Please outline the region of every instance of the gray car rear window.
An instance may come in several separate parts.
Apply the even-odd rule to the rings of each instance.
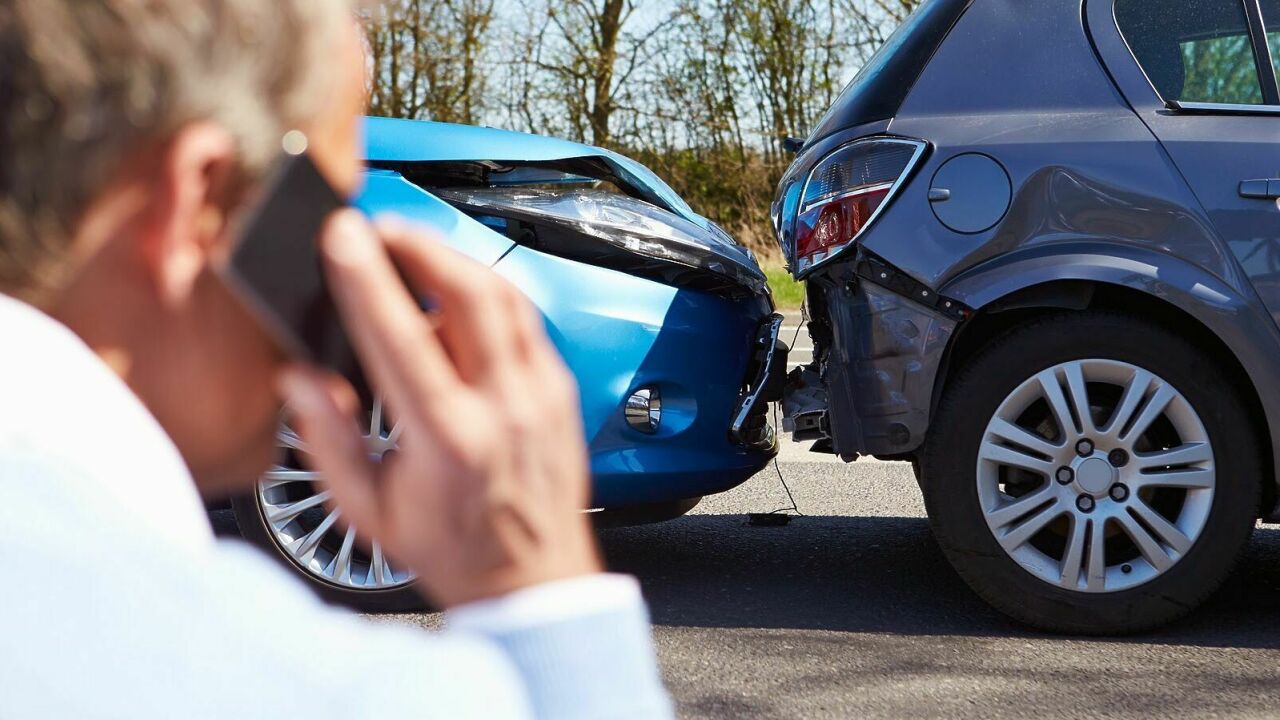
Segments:
[[[923,0],[859,71],[816,125],[808,139],[811,142],[843,129],[893,117],[939,46],[973,0]]]
[[[1259,105],[1264,103],[1260,78],[1252,47],[1245,10],[1240,0],[1170,0],[1163,2],[1148,0],[1116,0],[1115,11],[1118,25],[1143,70],[1164,100],[1175,100],[1184,102]]]

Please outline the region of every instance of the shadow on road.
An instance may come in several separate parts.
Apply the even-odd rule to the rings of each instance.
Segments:
[[[743,515],[693,515],[663,524],[603,531],[600,536],[611,568],[639,576],[650,602],[655,623],[667,626],[829,630],[924,635],[1040,636],[1006,620],[979,600],[948,567],[923,518],[806,516],[794,519],[789,526],[774,528],[748,526]],[[1246,556],[1227,585],[1198,612],[1165,630],[1140,636],[1140,642],[1213,647],[1280,648],[1280,529],[1257,529]]]

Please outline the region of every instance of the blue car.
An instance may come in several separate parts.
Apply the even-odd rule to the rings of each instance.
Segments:
[[[437,229],[449,244],[512,280],[540,308],[553,341],[578,380],[593,475],[593,509],[601,523],[631,523],[670,519],[688,511],[703,496],[733,488],[761,469],[776,453],[776,439],[767,419],[768,402],[780,398],[787,347],[777,339],[782,316],[775,314],[765,278],[751,252],[697,213],[645,166],[606,150],[533,135],[469,126],[373,118],[366,121],[368,174],[358,206],[370,215],[392,213]],[[323,481],[300,461],[305,449],[285,423],[281,431],[278,463],[259,481],[256,492],[232,502],[242,535],[290,564],[327,598],[372,611],[421,606],[408,569],[385,557],[376,542],[367,552],[335,512],[325,508]],[[394,447],[396,430],[376,400],[368,413],[367,442],[375,455]]]

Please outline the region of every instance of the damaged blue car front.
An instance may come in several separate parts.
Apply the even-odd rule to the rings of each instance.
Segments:
[[[606,150],[550,138],[477,127],[372,118],[366,123],[369,171],[359,206],[370,215],[392,213],[437,229],[447,243],[490,267],[520,287],[543,313],[551,337],[578,381],[593,476],[593,504],[604,522],[637,522],[668,519],[689,510],[700,497],[737,486],[763,467],[776,454],[776,438],[767,418],[768,401],[779,398],[787,348],[777,338],[780,324],[763,274],[751,253],[699,214],[645,166]],[[367,608],[395,608],[418,604],[408,572],[386,559],[376,544],[368,554],[351,545],[352,536],[329,519],[327,510],[315,503],[317,477],[303,468],[286,432],[278,465],[264,477],[253,497],[237,501],[237,517],[245,536],[283,557],[329,597]],[[393,430],[376,407],[369,424],[370,443],[385,442]]]

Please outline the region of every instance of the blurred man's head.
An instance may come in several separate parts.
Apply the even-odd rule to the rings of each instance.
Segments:
[[[358,120],[364,99],[362,44],[345,0],[9,0],[0,4],[0,210],[0,291],[32,302],[72,328],[128,382],[174,439],[204,491],[213,493],[247,483],[268,460],[279,403],[272,386],[283,358],[249,315],[226,291],[213,270],[229,248],[228,218],[279,153],[284,133],[297,128],[308,134],[312,155],[336,187],[353,191],[359,174]]]

